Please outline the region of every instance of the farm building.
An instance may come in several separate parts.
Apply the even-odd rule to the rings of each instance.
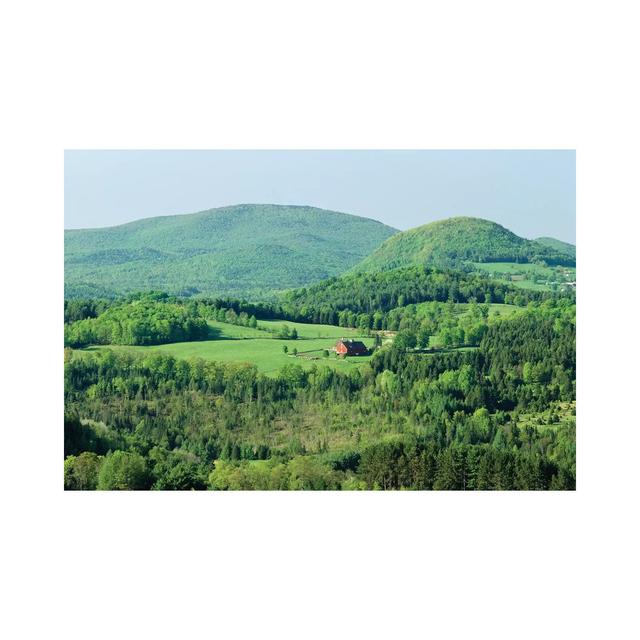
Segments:
[[[341,339],[336,344],[334,349],[338,355],[353,356],[368,355],[369,352],[366,346],[362,342],[358,341]]]

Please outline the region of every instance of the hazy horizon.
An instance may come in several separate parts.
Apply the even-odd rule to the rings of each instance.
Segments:
[[[67,150],[65,154],[65,229],[98,228],[118,225],[145,218],[185,214],[239,204],[265,204],[311,206],[371,218],[398,229],[403,230],[448,217],[469,216],[489,219],[524,237],[550,236],[575,244],[575,152],[566,150],[550,151],[265,151],[101,151]]]

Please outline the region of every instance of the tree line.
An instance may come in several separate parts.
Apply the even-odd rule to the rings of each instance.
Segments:
[[[236,489],[240,488],[521,489],[572,489],[575,485],[575,306],[569,302],[549,299],[518,314],[487,324],[476,350],[421,354],[396,343],[378,350],[369,364],[343,372],[320,365],[307,370],[294,363],[286,365],[273,377],[259,374],[254,366],[175,358],[160,353],[134,354],[107,351],[79,355],[69,348],[65,356],[65,487],[70,488]],[[473,312],[482,317],[481,304]]]
[[[132,302],[111,305],[106,310],[95,317],[88,317],[65,324],[64,340],[65,346],[80,347],[95,344],[154,345],[175,342],[206,339],[209,334],[209,328],[204,318],[193,314],[187,306],[166,302],[162,302],[148,298],[143,298]]]

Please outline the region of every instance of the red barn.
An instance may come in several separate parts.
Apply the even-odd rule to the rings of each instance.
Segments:
[[[335,346],[335,350],[338,355],[353,356],[368,355],[369,351],[363,342],[350,340],[340,339]]]

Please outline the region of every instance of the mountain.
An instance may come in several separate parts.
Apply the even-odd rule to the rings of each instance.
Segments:
[[[576,246],[550,237],[542,237],[534,239],[536,243],[543,245],[572,258],[575,260],[576,256]]]
[[[137,291],[154,289],[179,294],[195,294],[263,298],[278,290],[304,286],[344,272],[356,264],[398,230],[371,219],[312,207],[259,204],[246,204],[208,210],[191,214],[149,218],[109,228],[74,230],[65,230],[65,297],[110,296]]]
[[[459,267],[471,262],[539,262],[544,261],[550,264],[576,264],[569,256],[543,244],[520,237],[498,224],[484,219],[468,217],[454,217],[431,223],[396,234],[388,239],[370,255],[352,269],[352,271],[376,271],[393,269],[413,265],[426,265],[445,268]]]

